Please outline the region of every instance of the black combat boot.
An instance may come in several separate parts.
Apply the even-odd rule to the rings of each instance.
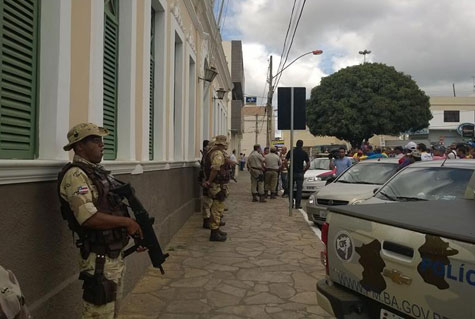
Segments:
[[[217,241],[224,242],[227,238],[226,236],[219,232],[219,229],[215,229],[217,230],[211,230],[210,237],[210,241]]]
[[[222,231],[219,227],[219,229],[217,231],[224,236],[227,237],[227,232]]]
[[[276,193],[271,193],[271,195],[270,199],[276,199]]]
[[[253,197],[252,202],[258,202],[259,201],[258,196],[257,194],[252,194]]]
[[[203,228],[206,229],[210,229],[210,218],[204,218],[203,221]]]
[[[259,198],[259,202],[267,202],[265,199],[265,195],[260,195]]]

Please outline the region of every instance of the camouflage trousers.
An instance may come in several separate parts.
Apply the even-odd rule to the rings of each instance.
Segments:
[[[227,197],[229,193],[227,185],[223,185],[212,183],[209,189],[208,188],[209,195],[212,199],[212,204],[210,208],[210,229],[213,230],[219,229],[219,227],[225,208],[224,202]]]
[[[104,267],[104,274],[105,278],[114,281],[117,285],[117,293],[116,300],[107,304],[98,306],[83,300],[83,308],[82,319],[112,319],[117,317],[119,308],[119,304],[123,291],[123,276],[125,273],[125,263],[121,256],[115,259],[112,259],[106,256],[106,261]],[[86,271],[91,274],[94,274],[96,254],[94,253],[90,253],[87,259],[80,259],[80,271]]]
[[[202,215],[204,219],[209,219],[211,214],[210,211],[213,201],[210,197],[203,195],[202,200]]]

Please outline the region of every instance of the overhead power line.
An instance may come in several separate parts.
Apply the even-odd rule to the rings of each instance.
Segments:
[[[277,69],[277,73],[281,68],[283,60],[282,58],[285,52],[285,50],[289,33],[292,23],[294,11],[296,3],[297,0],[294,0],[293,7],[292,5],[291,15],[290,15],[288,27],[286,32],[286,36],[285,36],[281,54],[280,56],[281,56],[278,68]]]
[[[284,62],[280,71],[283,70],[288,59],[289,54],[292,47],[297,29],[306,3],[306,0],[303,0],[303,3],[300,9],[300,12],[296,23],[294,28],[292,37]],[[280,73],[278,78],[274,87],[278,87],[278,83],[279,84],[283,71],[282,73]]]

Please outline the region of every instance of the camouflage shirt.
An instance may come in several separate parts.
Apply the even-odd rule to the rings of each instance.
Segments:
[[[92,181],[82,169],[78,167],[72,167],[65,174],[60,186],[60,196],[69,203],[71,210],[72,210],[77,221],[81,225],[98,211],[95,204],[98,198],[98,192]],[[77,155],[75,155],[72,162],[80,162],[92,166],[99,166],[88,161]]]

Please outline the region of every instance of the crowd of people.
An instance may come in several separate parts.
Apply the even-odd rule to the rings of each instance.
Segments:
[[[417,143],[410,141],[404,146],[406,147],[398,146],[391,148],[387,147],[383,148],[373,148],[373,146],[367,143],[364,143],[361,148],[355,148],[351,149],[348,155],[358,160],[372,159],[392,157],[395,158],[401,158],[409,154],[414,157],[419,158],[423,161],[437,159],[470,159],[475,158],[475,142],[459,143],[454,143],[447,147],[443,145],[434,145],[428,146],[423,143]]]
[[[251,176],[251,193],[253,202],[266,202],[266,199],[276,199],[281,188],[283,191],[282,197],[288,197],[290,188],[289,181],[289,176],[291,152],[294,152],[293,159],[294,182],[296,185],[295,202],[293,203],[295,208],[301,208],[301,194],[305,171],[309,169],[310,165],[309,155],[303,149],[303,141],[299,140],[294,148],[289,153],[284,145],[279,149],[276,147],[264,147],[263,150],[259,144],[254,145],[253,150],[246,159],[245,154],[241,154],[240,162],[241,164],[241,170],[243,170],[245,165]]]

